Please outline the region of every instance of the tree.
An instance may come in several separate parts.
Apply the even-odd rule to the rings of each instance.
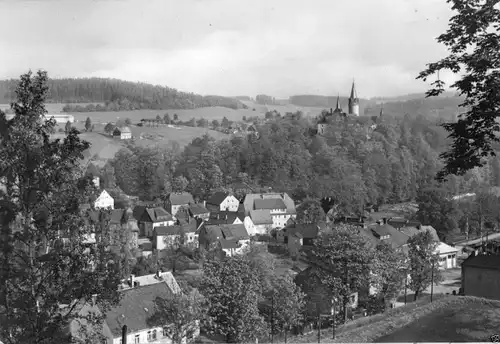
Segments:
[[[172,121],[169,114],[167,113],[166,112],[163,118],[164,123],[167,124],[171,124]]]
[[[229,120],[225,117],[223,117],[221,124],[222,127],[225,128],[229,128],[230,124],[231,124]]]
[[[332,232],[328,233],[323,233],[315,240],[311,253],[311,262],[317,266],[317,276],[324,287],[328,290],[330,299],[334,298],[342,300],[345,318],[347,321],[347,313],[348,307],[352,293],[369,284],[369,279],[370,264],[373,257],[373,252],[366,247],[366,241],[357,228],[345,225],[340,225],[332,228]]]
[[[305,295],[289,275],[287,275],[278,277],[271,294],[271,310],[272,314],[270,314],[270,330],[275,334],[285,332],[285,344],[287,341],[287,332],[291,330],[293,326],[297,326],[301,323],[303,316],[303,310],[305,306]]]
[[[50,343],[62,341],[60,329],[65,328],[70,320],[78,315],[79,306],[83,302],[90,302],[93,294],[98,294],[97,305],[104,313],[118,298],[117,288],[119,281],[119,275],[111,261],[112,257],[105,249],[101,233],[106,224],[106,217],[102,214],[98,222],[85,223],[79,206],[93,189],[91,178],[84,176],[79,164],[90,143],[80,140],[77,129],[71,128],[64,139],[51,140],[50,133],[56,125],[55,120],[44,120],[42,116],[46,114],[45,103],[48,91],[48,78],[46,72],[40,71],[34,76],[29,72],[21,76],[16,91],[17,99],[12,105],[16,116],[8,122],[0,112],[0,179],[6,184],[5,193],[0,195],[0,215],[2,213],[0,255],[0,338],[5,343]],[[95,229],[97,243],[94,249],[88,252],[83,240]],[[67,244],[63,244],[61,237],[68,239]],[[65,303],[68,307],[60,308]]]
[[[65,125],[65,133],[68,134],[70,133],[72,126],[71,127],[71,122],[69,121],[67,121]]]
[[[204,119],[205,118],[200,118],[197,122],[196,120],[196,125],[199,127],[204,127],[202,128],[208,127],[208,120]]]
[[[168,299],[157,297],[154,302],[155,308],[153,315],[147,321],[151,327],[160,327],[169,324],[172,342],[176,344],[181,344],[185,338],[190,339],[199,331],[199,322],[204,315],[206,307],[206,303],[202,295],[195,289],[186,295],[181,293],[175,294]]]
[[[405,257],[403,253],[395,250],[387,243],[382,243],[376,246],[374,258],[372,262],[370,286],[374,287],[379,298],[383,300],[386,304],[390,302],[398,296],[405,281],[407,270],[405,262]]]
[[[127,125],[131,125],[132,123],[131,119],[130,118],[126,118],[125,120],[125,124]]]
[[[427,97],[437,96],[444,91],[444,82],[439,79],[439,71],[448,70],[462,77],[450,86],[457,89],[466,98],[461,106],[466,110],[455,123],[448,123],[442,124],[452,140],[451,147],[439,156],[445,161],[445,166],[437,175],[437,179],[445,179],[449,174],[462,175],[472,168],[483,166],[488,155],[495,155],[492,144],[499,141],[498,134],[500,127],[496,119],[500,116],[499,109],[500,94],[499,89],[500,69],[500,35],[499,31],[500,17],[500,11],[497,7],[497,1],[477,1],[449,0],[456,14],[450,19],[448,31],[438,37],[437,41],[445,45],[450,52],[448,56],[434,63],[428,64],[426,69],[416,78],[425,81],[431,76],[437,74],[437,80],[432,83],[433,88],[427,92]]]
[[[204,325],[206,331],[211,334],[224,335],[227,343],[234,343],[252,339],[265,333],[265,323],[258,310],[259,288],[259,281],[248,261],[243,258],[235,256],[221,260],[207,260],[203,267],[203,279],[199,290],[207,298],[208,305],[207,318]]]
[[[213,121],[212,119],[212,126],[213,128],[217,128],[220,127],[220,124],[218,120],[214,119]]]
[[[173,179],[171,187],[172,188],[172,192],[181,192],[185,191],[188,185],[189,185],[189,181],[183,176],[178,176]]]
[[[87,117],[85,124],[85,128],[87,132],[91,130],[92,127],[92,123],[90,117]]]
[[[105,133],[110,134],[111,134],[114,129],[115,126],[111,123],[107,123],[104,128]]]
[[[277,262],[275,256],[269,252],[266,246],[254,244],[251,243],[248,248],[243,257],[248,260],[249,264],[254,270],[259,280],[260,289],[262,293],[266,293],[273,289],[274,284],[275,286],[276,272],[276,268]]]
[[[157,115],[156,118],[156,120],[161,121],[162,119],[160,115]]]
[[[297,208],[297,222],[305,224],[308,223],[317,223],[325,220],[325,213],[319,201],[311,199],[305,199]]]
[[[186,124],[187,126],[196,127],[196,122],[195,118],[191,118]]]
[[[418,295],[430,286],[432,279],[432,275],[434,275],[434,282],[439,281],[439,259],[438,255],[434,253],[437,244],[434,241],[431,234],[427,231],[423,231],[411,237],[408,241],[409,255],[410,274],[409,288],[414,291],[414,300],[417,300]]]
[[[173,118],[174,120],[175,121],[177,122],[179,119],[178,115],[175,113],[174,114]]]

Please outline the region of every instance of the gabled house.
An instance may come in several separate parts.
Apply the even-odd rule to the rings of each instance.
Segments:
[[[210,211],[202,204],[190,204],[189,207],[189,212],[192,217],[196,219],[198,218],[204,220],[208,220],[210,216]]]
[[[160,207],[156,207],[154,208],[146,208],[142,213],[141,218],[139,222],[139,227],[141,236],[151,237],[153,234],[153,229],[157,227],[164,226],[174,226],[175,222],[172,216],[164,209]]]
[[[212,213],[208,220],[206,221],[208,225],[230,224],[243,224],[242,218],[242,214],[236,213],[238,212],[220,211],[222,212]]]
[[[243,202],[245,215],[249,216],[251,210],[268,210],[272,216],[273,222],[273,228],[283,228],[289,219],[297,217],[296,216],[295,202],[289,197],[287,193],[263,193],[261,194],[247,194]]]
[[[465,296],[470,296],[481,297],[496,300],[500,300],[500,256],[496,255],[487,255],[483,254],[477,255],[473,253],[461,264],[462,273],[461,274],[463,292]]]
[[[218,242],[223,239],[229,241],[235,242],[238,246],[235,252],[239,253],[250,242],[250,238],[243,224],[231,225],[224,224],[220,225],[207,225],[205,222],[199,230],[199,241],[200,247],[207,249],[213,244]]]
[[[227,211],[232,212],[238,212],[239,202],[237,198],[227,192],[215,192],[206,202],[206,208],[211,212]]]
[[[393,249],[398,250],[405,252],[408,250],[407,243],[409,237],[388,224],[384,224],[382,221],[374,225],[368,226],[368,228],[371,232],[379,241],[383,242],[387,242]]]
[[[107,209],[107,208],[112,209],[114,209],[114,200],[111,196],[106,190],[102,190],[100,194],[94,202],[94,208],[98,209],[102,208]]]
[[[132,138],[132,134],[130,128],[128,127],[116,127],[113,131],[112,133],[114,138],[118,138],[122,140],[130,139]]]
[[[184,208],[189,209],[190,204],[195,204],[193,197],[190,193],[186,192],[181,192],[179,193],[170,193],[166,199],[165,206],[166,210],[170,212],[174,218],[177,213],[181,207],[186,207]]]
[[[248,233],[252,236],[259,234],[268,234],[273,227],[273,220],[270,211],[265,209],[263,210],[251,210],[249,216],[245,217],[243,222]]]
[[[287,227],[283,228],[283,230],[279,231],[277,236],[279,241],[289,244],[289,237],[293,236],[297,233],[299,233],[301,237],[301,241],[302,245],[307,246],[313,246],[313,240],[316,239],[320,231],[320,227],[316,224],[303,224],[295,223]]]
[[[153,242],[155,250],[161,250],[165,249],[169,247],[173,247],[177,246],[181,244],[188,244],[193,243],[198,244],[198,236],[196,233],[197,228],[197,224],[195,220],[191,220],[190,222],[183,225],[161,226],[154,228],[154,238]]]

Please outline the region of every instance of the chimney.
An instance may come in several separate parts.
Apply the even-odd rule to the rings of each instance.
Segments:
[[[161,273],[162,273],[161,269],[158,269],[156,273],[156,277],[159,279],[161,279]]]
[[[383,220],[383,224],[387,224],[387,218],[384,217],[382,220]]]
[[[92,297],[92,306],[95,307],[97,303],[97,294],[93,294]]]
[[[129,283],[132,288],[134,287],[135,277],[133,274],[131,274],[129,279]]]
[[[127,325],[123,325],[122,330],[122,344],[127,344]]]

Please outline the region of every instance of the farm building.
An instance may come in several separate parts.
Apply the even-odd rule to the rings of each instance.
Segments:
[[[122,139],[123,140],[132,138],[132,134],[130,128],[126,127],[122,127],[120,128],[118,127],[114,129],[113,133],[113,137]]]

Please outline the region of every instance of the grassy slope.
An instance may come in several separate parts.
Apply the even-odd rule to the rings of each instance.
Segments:
[[[431,304],[427,298],[423,298],[415,303],[400,307],[389,311],[385,314],[362,318],[343,327],[338,329],[335,342],[464,342],[481,342],[488,341],[489,336],[499,332],[500,314],[500,302],[474,297],[441,296]],[[290,343],[312,343],[317,342],[317,332],[312,333],[306,336],[291,338]],[[322,331],[322,342],[332,342],[331,335],[331,329]]]

